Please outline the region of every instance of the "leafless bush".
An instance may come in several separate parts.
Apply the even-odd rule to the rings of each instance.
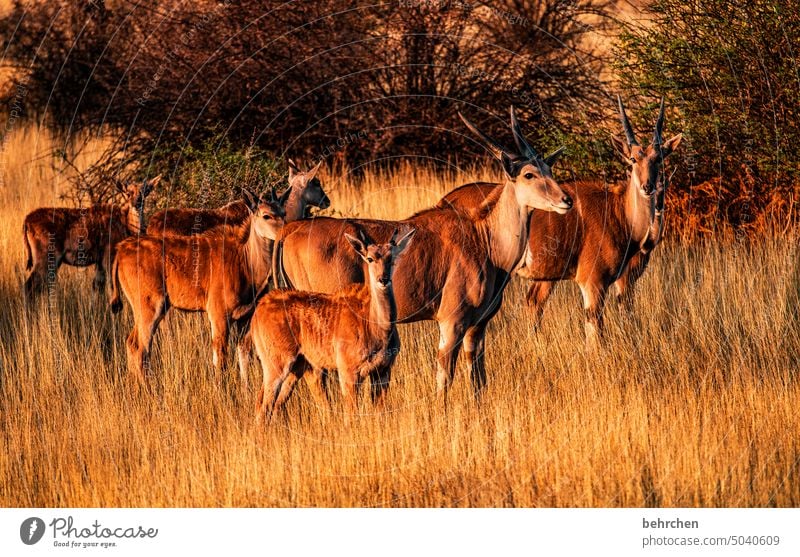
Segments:
[[[61,0],[31,5],[19,1],[0,23],[7,63],[19,67],[31,85],[30,111],[63,132],[112,128],[119,139],[101,163],[112,169],[133,162],[141,169],[167,161],[180,167],[183,148],[219,137],[242,147],[252,143],[277,155],[288,154],[330,159],[355,167],[369,161],[391,162],[421,154],[439,162],[464,153],[480,153],[462,133],[455,111],[465,110],[490,131],[507,134],[507,106],[515,104],[546,146],[554,146],[601,114],[595,108],[603,95],[598,77],[602,60],[586,46],[588,33],[605,24],[605,0],[506,0],[499,2],[423,1],[402,0],[383,4],[338,0],[309,0],[290,3],[262,0],[256,2],[151,0],[127,2]]]

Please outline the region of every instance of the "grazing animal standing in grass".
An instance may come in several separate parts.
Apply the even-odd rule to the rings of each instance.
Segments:
[[[263,383],[257,403],[257,415],[268,420],[290,395],[298,379],[307,375],[313,393],[320,403],[327,401],[322,378],[325,369],[337,369],[341,391],[350,409],[355,411],[358,387],[368,376],[373,387],[372,394],[375,402],[383,401],[389,381],[389,372],[399,351],[400,343],[396,328],[397,313],[392,278],[399,256],[409,245],[416,230],[405,231],[399,239],[396,228],[387,244],[368,244],[348,234],[343,235],[366,266],[368,283],[349,286],[339,293],[327,294],[289,290],[274,290],[259,301],[251,322],[251,332],[263,370]]]
[[[226,225],[237,225],[246,220],[250,213],[245,202],[241,200],[237,200],[215,209],[174,208],[157,212],[149,219],[147,233],[151,236],[200,234],[217,226]],[[331,202],[317,177],[321,162],[309,171],[301,172],[290,158],[289,162],[289,188],[280,196],[286,211],[286,221],[290,222],[308,217],[310,207],[328,208]]]
[[[614,283],[620,296],[631,297],[631,285],[643,272],[652,249],[660,240],[663,223],[664,180],[662,176],[663,162],[680,144],[683,135],[679,134],[667,140],[663,140],[664,104],[662,100],[651,145],[644,149],[638,142],[620,99],[619,109],[626,140],[612,137],[616,148],[630,166],[630,180],[625,184],[609,187],[603,182],[564,183],[563,187],[576,201],[576,209],[564,215],[550,214],[532,217],[528,241],[528,248],[517,273],[534,281],[527,295],[537,326],[555,282],[563,280],[575,280],[582,291],[586,316],[585,326],[587,346],[594,347],[599,344],[602,330],[602,317],[606,294]],[[440,205],[464,209],[473,207],[492,194],[497,185],[481,183],[462,186],[444,197]]]
[[[28,273],[24,286],[26,294],[30,300],[40,293],[47,282],[55,280],[57,271],[61,264],[82,267],[95,265],[94,289],[100,291],[105,288],[106,270],[113,260],[117,244],[126,237],[143,233],[144,227],[144,201],[162,177],[158,176],[140,183],[130,183],[123,188],[118,184],[118,188],[125,197],[125,202],[121,205],[110,204],[96,205],[84,208],[39,208],[26,215],[23,226],[23,237],[26,256],[26,269]]]
[[[122,308],[119,289],[124,293],[134,313],[134,327],[127,339],[128,367],[142,383],[146,382],[145,371],[149,369],[149,355],[153,337],[163,316],[172,307],[186,311],[205,311],[211,324],[214,366],[219,369],[225,361],[230,319],[238,311],[251,304],[256,294],[263,286],[269,274],[268,245],[274,239],[284,223],[284,209],[272,190],[269,199],[260,199],[245,190],[243,196],[251,216],[237,226],[222,225],[200,235],[129,238],[119,244],[113,267],[111,306],[115,313]]]
[[[634,286],[646,269],[653,251],[663,238],[664,224],[665,195],[670,181],[662,174],[661,178],[656,185],[656,192],[654,198],[654,214],[647,238],[641,245],[641,250],[633,255],[624,271],[612,286],[619,302],[626,311],[631,312],[633,308]]]
[[[309,171],[302,172],[292,160],[288,158],[289,172],[289,188],[281,195],[281,201],[286,211],[285,219],[287,223],[310,217],[310,207],[317,207],[324,210],[330,207],[330,199],[323,189],[320,181],[316,176],[323,161],[321,161]],[[245,317],[240,320],[246,325],[237,345],[237,359],[240,372],[240,385],[243,392],[247,392],[248,384],[248,371],[251,355],[253,350],[252,339],[247,326],[249,319]],[[272,258],[272,242],[270,242],[267,257],[270,262]]]
[[[243,222],[250,213],[245,202],[240,199],[216,209],[177,208],[157,212],[149,220],[147,232],[150,236],[161,237],[165,235],[187,236],[203,233],[216,227],[226,225],[237,225]],[[292,159],[288,159],[289,173],[288,181],[289,186],[280,197],[280,201],[285,210],[285,221],[290,222],[310,217],[310,207],[326,209],[330,206],[330,200],[317,177],[322,161],[308,171],[301,171]],[[247,375],[252,349],[252,342],[246,326],[247,318],[241,320],[246,325],[237,347],[238,362],[241,380],[240,384],[243,391],[247,390]],[[271,262],[272,241],[268,243],[269,249],[265,251],[265,257]]]
[[[612,286],[616,293],[618,302],[628,311],[632,311],[634,285],[643,274],[649,262],[652,252],[660,242],[663,235],[665,193],[668,186],[668,180],[661,180],[657,186],[654,217],[647,239],[642,245],[641,251],[633,255],[624,271]],[[458,210],[471,210],[487,199],[493,190],[503,184],[484,182],[478,182],[463,185],[449,193],[438,202],[437,207]],[[541,317],[541,307],[535,307],[537,323]],[[524,266],[518,270],[524,276],[526,272]],[[565,190],[570,187],[570,183],[564,183]],[[531,289],[529,296],[537,290]]]
[[[545,160],[522,137],[519,152],[508,150],[484,134],[464,118],[466,124],[502,163],[506,176],[506,182],[474,210],[462,212],[439,208],[428,209],[400,222],[362,219],[319,218],[294,222],[285,227],[276,243],[273,265],[276,283],[304,290],[335,293],[352,284],[365,284],[368,274],[364,262],[351,248],[343,233],[371,243],[386,243],[396,227],[406,225],[416,230],[415,240],[404,256],[404,264],[397,269],[394,282],[399,323],[429,320],[438,321],[440,336],[437,363],[437,386],[443,398],[453,379],[458,355],[463,345],[471,370],[474,390],[478,395],[485,385],[484,341],[487,325],[500,308],[504,289],[525,251],[531,212],[535,209],[565,213],[572,207],[572,200],[553,179],[550,166],[558,155]],[[534,220],[545,214],[536,212]]]

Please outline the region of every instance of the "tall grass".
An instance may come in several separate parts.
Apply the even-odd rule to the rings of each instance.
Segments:
[[[573,284],[562,284],[549,304],[540,331],[534,332],[524,304],[525,283],[515,278],[488,335],[489,388],[480,406],[473,401],[464,368],[459,370],[447,413],[436,404],[434,393],[436,327],[431,323],[400,326],[402,345],[386,410],[379,414],[364,400],[357,420],[347,421],[335,396],[332,411],[318,409],[302,384],[284,416],[266,430],[253,424],[255,391],[241,395],[232,360],[227,373],[217,378],[211,366],[208,326],[201,316],[173,313],[163,322],[154,347],[155,394],[137,394],[125,372],[124,339],[132,325],[129,309],[112,319],[105,299],[90,293],[91,272],[62,268],[55,297],[46,297],[29,313],[23,304],[21,223],[27,209],[53,202],[59,179],[35,159],[36,133],[22,129],[8,146],[0,213],[0,502],[5,506],[796,506],[800,504],[798,386],[796,377],[800,344],[797,312],[800,287],[796,238],[765,239],[724,245],[660,246],[637,290],[634,315],[626,316],[610,304],[606,347],[595,354],[584,351],[579,294]],[[495,177],[495,172],[438,174],[409,167],[393,175],[367,174],[360,194],[348,176],[326,176],[334,206],[342,213],[398,218],[430,204],[455,183]]]

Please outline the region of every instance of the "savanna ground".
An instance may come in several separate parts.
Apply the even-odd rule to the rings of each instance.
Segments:
[[[263,430],[253,423],[255,389],[242,397],[232,359],[224,376],[216,377],[211,366],[208,326],[202,316],[173,313],[162,323],[154,354],[155,395],[137,395],[125,371],[124,340],[131,326],[130,309],[113,319],[104,298],[90,292],[91,271],[61,268],[56,293],[27,313],[21,295],[23,277],[22,218],[32,207],[61,204],[56,195],[65,182],[40,155],[51,139],[23,127],[6,145],[0,208],[0,502],[4,506],[796,506],[800,504],[798,388],[798,302],[800,282],[796,236],[790,232],[768,239],[660,246],[637,290],[634,315],[626,316],[610,303],[605,349],[588,355],[584,349],[578,288],[565,282],[548,305],[541,330],[534,332],[524,304],[525,283],[515,278],[488,335],[489,386],[481,406],[472,401],[466,370],[460,366],[447,414],[436,404],[434,356],[438,333],[433,323],[400,326],[402,344],[385,413],[376,414],[363,399],[359,419],[348,423],[335,396],[331,413],[316,408],[302,384],[290,402],[286,418]],[[496,179],[499,170],[488,162],[484,171],[444,175],[410,169],[388,176],[368,176],[364,193],[357,193],[346,176],[325,176],[335,208],[343,213],[398,218],[429,205],[452,186],[477,178]]]

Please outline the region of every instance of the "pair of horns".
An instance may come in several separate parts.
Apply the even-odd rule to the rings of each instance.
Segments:
[[[633,129],[626,114],[625,109],[620,96],[618,96],[618,102],[620,115],[628,146],[639,145],[634,133]],[[653,145],[661,145],[663,141],[662,135],[662,131],[664,120],[665,107],[664,96],[661,97],[659,115],[656,122],[652,142]]]
[[[510,119],[512,132],[517,149],[517,153],[510,150],[480,130],[472,123],[460,112],[457,113],[461,119],[468,128],[480,138],[495,157],[499,159],[505,156],[513,159],[538,160],[542,158],[527,140],[522,132],[514,107],[510,107]]]

